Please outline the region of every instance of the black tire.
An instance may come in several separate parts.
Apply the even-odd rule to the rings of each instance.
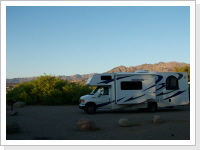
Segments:
[[[147,108],[149,112],[155,112],[157,109],[157,103],[155,102],[150,102],[152,103],[148,103],[148,108]]]
[[[94,104],[87,104],[85,108],[85,110],[88,114],[92,114],[96,113],[96,105]]]

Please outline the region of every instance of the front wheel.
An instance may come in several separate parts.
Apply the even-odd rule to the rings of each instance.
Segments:
[[[87,104],[85,110],[88,114],[94,114],[96,111],[96,105],[94,104]]]
[[[148,111],[153,112],[155,112],[157,109],[157,103],[153,102],[149,103],[148,104]]]

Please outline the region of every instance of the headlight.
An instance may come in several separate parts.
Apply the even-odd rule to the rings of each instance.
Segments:
[[[81,103],[84,103],[86,101],[83,99],[81,99]]]

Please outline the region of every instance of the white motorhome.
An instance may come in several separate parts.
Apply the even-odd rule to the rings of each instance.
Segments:
[[[179,105],[185,105],[189,104],[188,85],[188,76],[186,72],[155,72],[157,71],[149,72],[146,70],[141,70],[131,73],[108,73],[96,74],[87,80],[86,85],[91,86],[95,86],[97,87],[88,95],[80,97],[80,101],[79,108],[83,109],[90,114],[95,113],[97,109],[121,109],[128,108],[132,109],[139,108],[148,108],[149,111],[154,112],[159,107],[171,107]]]

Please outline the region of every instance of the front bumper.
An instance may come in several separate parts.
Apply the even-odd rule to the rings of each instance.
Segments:
[[[79,108],[81,109],[85,109],[85,105],[81,104],[79,104]]]

